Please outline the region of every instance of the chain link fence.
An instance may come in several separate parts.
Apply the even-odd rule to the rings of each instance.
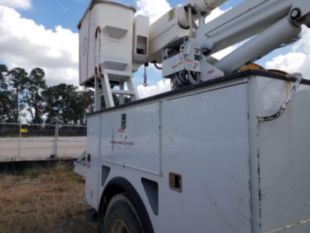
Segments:
[[[84,152],[86,145],[86,126],[74,125],[50,124],[41,125],[31,124],[24,125],[17,123],[0,123],[0,161],[10,161],[33,160],[37,160],[53,158],[77,158]]]

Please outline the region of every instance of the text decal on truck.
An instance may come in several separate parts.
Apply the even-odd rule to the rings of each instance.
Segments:
[[[116,145],[125,146],[134,146],[134,142],[128,141],[128,137],[127,120],[127,114],[122,114],[121,117],[121,128],[117,129],[118,130],[113,129],[112,135],[112,139],[110,143],[112,144],[112,150],[116,149],[115,148],[114,146]]]

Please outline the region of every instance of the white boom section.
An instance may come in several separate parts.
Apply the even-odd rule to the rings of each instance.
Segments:
[[[283,0],[256,0],[254,1],[246,1],[217,18],[209,23],[200,26],[200,27],[197,31],[197,40],[204,46],[208,47],[213,53],[251,37],[261,32],[275,23],[279,20],[287,16],[291,7],[291,1]]]
[[[294,26],[286,17],[273,25],[266,30],[261,34],[246,43],[235,51],[230,54],[224,58],[214,64],[218,68],[227,73],[232,72],[240,67],[249,61],[253,61],[257,58],[262,56],[277,48],[283,44],[287,44],[294,40],[298,39],[298,36],[302,28]]]
[[[193,84],[197,82],[221,76],[225,73],[231,73],[247,63],[252,62],[265,55],[275,49],[281,47],[299,39],[302,25],[310,26],[310,5],[308,0],[260,0],[244,1],[240,4],[209,23],[205,23],[205,18],[213,8],[218,6],[225,1],[213,1],[208,6],[207,1],[201,0],[192,0],[188,6],[179,6],[175,9],[179,20],[169,21],[169,14],[164,16],[156,22],[151,27],[150,41],[151,45],[150,58],[163,63],[163,75],[167,78],[171,78],[173,84],[188,83]],[[235,45],[248,39],[250,40],[228,56],[219,61],[212,59],[211,55],[230,46]],[[187,30],[184,29],[185,21],[180,15],[186,15],[188,24]],[[157,46],[153,46],[154,38],[162,43],[157,43]],[[158,52],[164,50],[160,59],[158,56]],[[160,25],[167,25],[159,30]],[[199,21],[198,25],[193,21]],[[180,13],[183,9],[184,14]],[[170,23],[165,24],[166,21]]]
[[[150,25],[150,45],[149,60],[152,61],[162,62],[162,50],[172,45],[180,45],[180,44],[184,38],[190,36],[190,28],[192,23],[199,18],[199,14],[205,16],[211,13],[211,11],[222,4],[228,0],[188,0],[189,5],[180,5],[173,9],[172,9],[155,22]],[[191,14],[189,7],[194,7],[198,14]]]
[[[226,2],[228,1],[226,0],[188,0],[189,4],[195,8],[196,10],[200,12],[200,14],[206,15],[210,14],[213,10],[221,5]]]
[[[226,72],[231,72],[248,62],[268,53],[278,47],[297,39],[301,30],[301,24],[309,25],[309,18],[310,6],[309,2],[304,0],[300,1],[284,0],[258,0],[254,1],[247,1],[236,7],[209,23],[201,26],[197,31],[197,39],[203,47],[205,47],[213,53],[235,44],[258,34],[258,37],[245,44],[243,47],[239,48],[236,52],[215,64],[217,67]]]

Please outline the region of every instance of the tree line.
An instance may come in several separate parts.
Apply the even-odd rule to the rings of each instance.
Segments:
[[[7,66],[0,64],[0,122],[14,123],[18,122],[22,119],[28,123],[39,124],[45,123],[50,124],[55,123],[56,118],[63,124],[86,124],[86,120],[85,115],[92,110],[93,97],[93,93],[91,90],[81,91],[76,86],[64,83],[53,86],[48,86],[46,83],[44,70],[40,68],[34,68],[28,74],[25,69],[19,67],[9,70]]]

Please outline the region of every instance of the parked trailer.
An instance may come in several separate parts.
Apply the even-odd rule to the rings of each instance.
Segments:
[[[304,79],[294,95],[294,91],[298,86],[296,79],[259,71],[247,71],[164,94],[130,104],[94,113],[88,116],[88,133],[87,152],[89,156],[86,169],[81,165],[75,169],[84,169],[86,180],[86,199],[98,212],[101,218],[105,218],[106,227],[124,227],[121,223],[115,226],[109,226],[113,218],[118,218],[117,208],[129,208],[125,214],[122,218],[132,229],[123,232],[155,232],[159,233],[180,232],[262,233],[283,231],[272,231],[291,225],[287,233],[310,233],[310,226],[307,221],[299,222],[310,218],[310,168],[310,145],[307,141],[310,137],[310,126],[307,121],[310,117],[310,82]],[[279,110],[288,97],[292,98],[285,110]],[[132,220],[136,225],[131,225]]]

